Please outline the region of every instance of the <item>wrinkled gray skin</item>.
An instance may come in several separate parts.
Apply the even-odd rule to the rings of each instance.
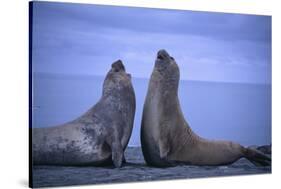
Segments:
[[[83,115],[72,121],[58,126],[47,128],[35,128],[32,130],[33,156],[33,164],[58,165],[104,165],[113,163],[116,167],[120,167],[122,164],[122,160],[125,161],[124,155],[124,151],[127,145],[131,135],[133,126],[135,111],[135,95],[133,87],[131,83],[131,76],[125,72],[125,68],[120,60],[112,64],[112,68],[108,72],[103,85],[103,91],[101,99]]]
[[[172,166],[180,164],[203,165],[219,165],[230,164],[243,157],[245,157],[253,163],[257,165],[270,165],[271,159],[257,150],[246,148],[236,143],[228,141],[224,141],[208,140],[201,137],[194,133],[184,118],[180,105],[178,97],[178,88],[180,76],[179,68],[174,59],[164,50],[160,50],[157,55],[153,72],[150,79],[149,86],[144,106],[141,127],[141,144],[144,157],[148,165],[160,167]],[[204,115],[202,115],[202,119],[204,119]],[[206,127],[210,127],[210,125],[206,125]]]

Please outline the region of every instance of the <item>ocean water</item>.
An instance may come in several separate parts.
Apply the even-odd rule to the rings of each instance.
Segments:
[[[179,96],[182,110],[188,123],[196,133],[203,137],[211,139],[220,139],[231,140],[246,145],[256,145],[271,144],[271,85],[261,84],[227,83],[196,81],[187,81],[181,80],[179,88]],[[32,91],[33,101],[32,112],[33,116],[32,123],[32,127],[49,127],[64,123],[72,120],[84,113],[98,101],[101,96],[104,77],[98,76],[79,76],[48,74],[37,73],[33,75],[33,84]],[[148,79],[133,78],[133,84],[135,91],[137,104],[133,132],[128,146],[140,146],[140,126],[143,106],[148,84]]]

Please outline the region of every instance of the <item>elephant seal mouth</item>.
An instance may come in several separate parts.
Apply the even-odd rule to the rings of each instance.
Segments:
[[[162,49],[163,50],[159,50],[157,54],[157,60],[163,60],[170,59],[170,57],[166,50]]]
[[[117,72],[122,71],[126,71],[122,61],[120,60],[118,60],[114,62],[111,66],[113,70],[113,71]]]

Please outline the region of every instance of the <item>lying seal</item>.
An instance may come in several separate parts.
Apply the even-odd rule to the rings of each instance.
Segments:
[[[111,163],[113,162],[116,167],[120,167],[124,158],[124,151],[130,138],[133,126],[135,110],[135,95],[133,87],[131,83],[131,76],[125,72],[125,68],[120,60],[112,64],[112,68],[108,72],[103,85],[103,90],[101,99],[83,115],[72,121],[59,126],[47,128],[35,128],[32,130],[33,158],[33,164],[64,165],[101,165]]]
[[[157,55],[153,72],[150,79],[149,86],[144,106],[141,127],[141,144],[144,157],[148,165],[162,167],[180,164],[201,165],[221,165],[230,164],[243,157],[248,159],[255,164],[265,165],[269,165],[271,161],[269,157],[256,150],[244,147],[236,143],[228,141],[217,141],[204,139],[194,133],[185,120],[180,107],[178,96],[178,87],[180,74],[178,66],[173,58],[164,50],[160,50]]]

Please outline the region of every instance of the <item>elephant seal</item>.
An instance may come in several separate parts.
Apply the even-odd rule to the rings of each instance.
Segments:
[[[271,158],[256,150],[244,147],[236,143],[228,141],[223,141],[209,140],[202,138],[192,131],[192,130],[184,118],[180,105],[178,97],[178,88],[180,75],[179,68],[173,57],[172,57],[164,50],[160,50],[157,54],[154,69],[151,76],[143,110],[141,129],[141,145],[144,157],[148,165],[159,167],[173,166],[178,164],[199,165],[223,165],[230,164],[243,157],[247,158],[256,165],[269,165],[271,162]]]
[[[122,159],[124,162],[124,151],[127,145],[131,135],[133,126],[135,111],[135,95],[131,80],[130,74],[127,74],[124,66],[120,60],[118,60],[112,64],[111,68],[107,74],[103,84],[102,96],[96,104],[81,116],[74,120],[58,126],[46,128],[32,128],[33,165],[39,165],[97,165],[114,164],[115,167],[120,167],[122,164]]]

